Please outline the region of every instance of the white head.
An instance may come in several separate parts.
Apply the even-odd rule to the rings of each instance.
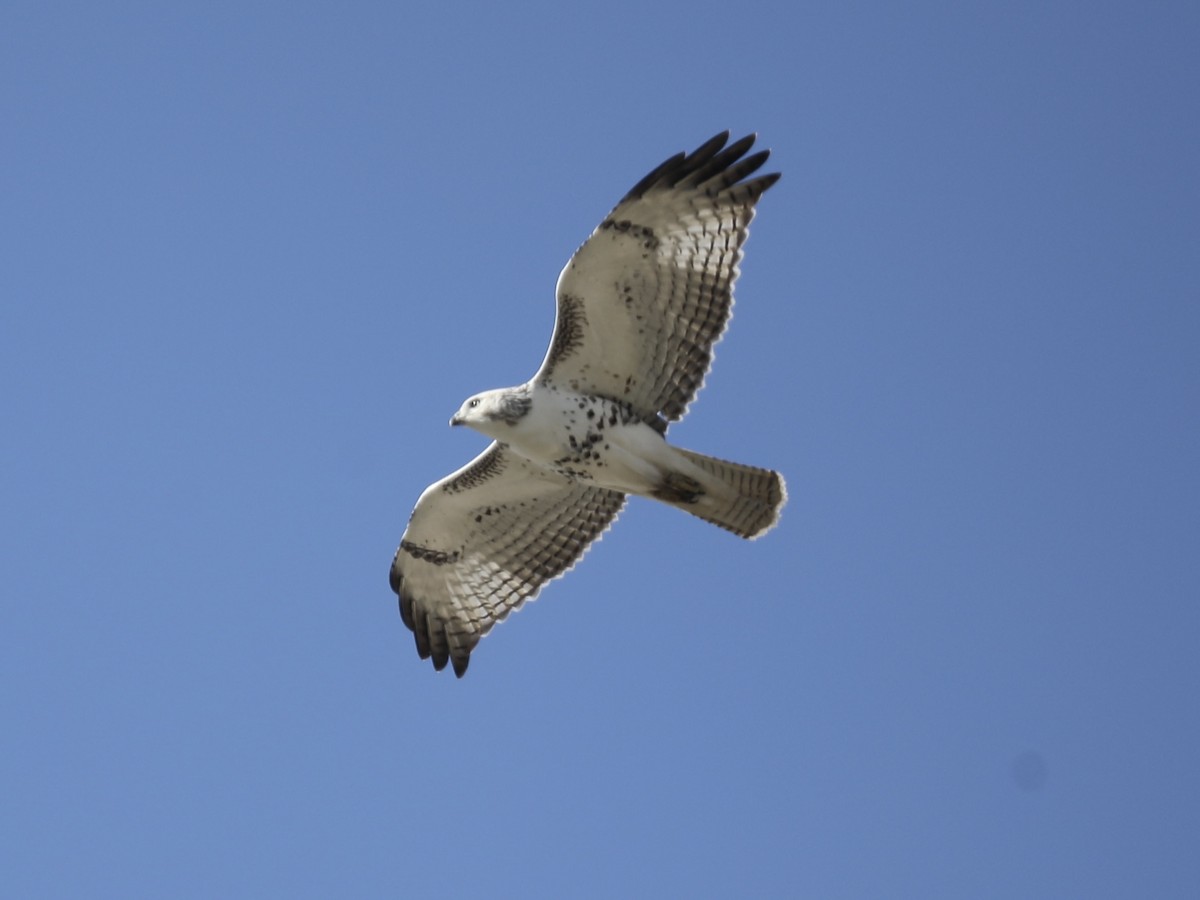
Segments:
[[[521,418],[528,413],[532,403],[531,392],[527,386],[487,391],[473,396],[466,400],[450,420],[452,426],[467,425],[488,436],[501,441],[507,440],[506,432],[518,423]]]

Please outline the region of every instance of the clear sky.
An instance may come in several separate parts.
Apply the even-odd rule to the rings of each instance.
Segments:
[[[1196,3],[442,3],[16,3],[0,10],[0,537],[1,893],[16,897],[565,897],[1192,898],[1200,877],[1200,8]],[[764,197],[747,246],[736,314],[704,391],[671,439],[694,449],[784,471],[792,499],[777,530],[751,544],[650,501],[635,501],[583,564],[483,640],[462,682],[418,659],[386,581],[391,557],[418,493],[486,445],[446,421],[468,394],[528,378],[549,343],[557,272],[602,216],[652,165],[725,129],[758,132],[783,180]]]

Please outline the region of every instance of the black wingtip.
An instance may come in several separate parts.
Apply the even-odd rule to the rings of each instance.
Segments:
[[[638,199],[658,187],[674,187],[681,184],[695,187],[703,185],[709,192],[718,193],[736,184],[759,169],[770,156],[770,150],[762,150],[748,157],[744,157],[757,140],[757,133],[750,133],[729,144],[730,130],[725,130],[713,136],[690,153],[678,153],[660,164],[633,187],[622,200]],[[754,182],[761,185],[760,194],[778,179],[778,173],[758,178]]]
[[[478,636],[469,634],[451,634],[447,627],[447,623],[431,616],[421,608],[404,583],[402,577],[397,576],[392,586],[399,596],[399,610],[403,623],[412,631],[417,654],[421,660],[431,659],[435,670],[442,671],[451,663],[456,677],[462,678],[467,671],[471,652],[478,640]]]
[[[389,584],[393,592],[399,596],[401,593],[401,587],[403,580],[399,563],[400,550],[398,549],[395,554],[389,571]]]
[[[687,155],[686,159],[688,168],[693,169],[706,163],[720,152],[728,152],[722,150],[728,142],[731,133],[728,129],[713,136]],[[754,137],[750,137],[751,143]]]
[[[643,195],[653,187],[667,172],[683,163],[686,158],[686,153],[680,152],[666,160],[649,173],[627,192],[625,199],[637,198]]]

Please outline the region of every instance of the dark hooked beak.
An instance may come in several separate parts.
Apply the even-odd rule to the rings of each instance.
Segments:
[[[459,426],[465,424],[463,418],[462,420],[457,413],[448,421],[451,426]]]

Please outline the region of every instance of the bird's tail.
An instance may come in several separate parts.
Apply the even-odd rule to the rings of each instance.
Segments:
[[[727,461],[678,448],[672,448],[686,460],[679,471],[669,471],[653,497],[745,538],[756,539],[777,524],[783,507],[787,501],[786,485],[782,476],[774,471]]]

